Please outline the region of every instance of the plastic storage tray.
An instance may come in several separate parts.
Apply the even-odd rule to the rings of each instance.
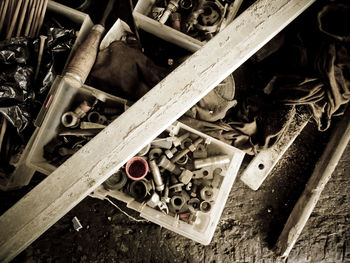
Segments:
[[[208,146],[208,153],[213,155],[222,154],[228,155],[230,158],[230,162],[227,167],[226,173],[222,174],[223,178],[216,196],[215,202],[210,212],[206,213],[199,211],[197,214],[197,219],[192,225],[180,220],[178,216],[168,215],[154,208],[149,207],[145,202],[141,203],[137,201],[132,197],[122,191],[112,190],[106,190],[102,184],[90,195],[93,197],[103,199],[108,195],[126,203],[127,207],[139,212],[141,217],[193,240],[205,245],[209,244],[214,234],[217,225],[220,218],[229,194],[245,154],[244,152],[187,126],[179,122],[175,122],[168,130],[175,135],[180,130],[185,130],[198,135],[210,143]]]
[[[155,3],[155,0],[139,0],[133,12],[133,15],[136,25],[140,28],[144,30],[165,40],[177,45],[190,51],[195,52],[201,48],[204,44],[204,43],[181,32],[159,22],[149,17],[148,16],[152,8]]]
[[[76,24],[79,32],[76,39],[68,58],[66,64],[68,63],[69,59],[74,53],[77,48],[80,44],[85,38],[93,25],[92,21],[89,16],[85,13],[76,10],[53,1],[49,1],[47,8],[47,15],[53,15],[57,14]],[[28,165],[27,159],[29,152],[38,133],[38,129],[36,129],[32,135],[23,152],[14,172],[7,177],[6,179],[2,178],[0,180],[0,190],[6,190],[21,187],[28,184],[35,172],[35,169]]]
[[[106,100],[106,106],[110,106],[122,108],[123,111],[128,107],[129,103],[128,101],[111,95],[88,86],[84,85],[79,88],[73,87],[66,81],[64,77],[57,77],[50,92],[48,97],[49,99],[45,107],[47,111],[37,135],[34,141],[31,149],[28,155],[27,165],[40,172],[48,175],[54,171],[57,167],[49,163],[43,156],[43,147],[56,136],[63,127],[61,123],[61,117],[65,112],[70,111],[79,105],[84,100],[90,100],[96,97],[104,97]]]

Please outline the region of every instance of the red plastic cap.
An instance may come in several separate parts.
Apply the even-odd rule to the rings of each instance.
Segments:
[[[128,161],[126,165],[126,173],[129,178],[133,180],[140,180],[144,178],[147,174],[149,170],[149,167],[147,162],[144,158],[137,156],[135,156]]]

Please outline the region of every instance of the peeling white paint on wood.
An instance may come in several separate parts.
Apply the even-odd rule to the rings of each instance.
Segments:
[[[217,85],[308,7],[312,4],[315,0],[259,0],[248,9],[201,49],[192,56],[92,140],[84,147],[56,170],[22,199],[0,217],[0,262],[6,262],[11,260],[84,198],[135,154]]]

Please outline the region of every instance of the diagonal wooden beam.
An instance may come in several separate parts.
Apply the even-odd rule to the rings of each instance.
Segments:
[[[84,198],[142,148],[184,113],[238,67],[314,2],[314,0],[260,0],[255,3],[214,38],[194,54],[92,140],[11,208],[0,217],[0,262],[6,262],[11,260]]]

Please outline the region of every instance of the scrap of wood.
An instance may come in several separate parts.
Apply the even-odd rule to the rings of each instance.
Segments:
[[[284,154],[302,131],[309,121],[310,117],[305,115],[300,118],[296,114],[284,133],[278,141],[271,147],[258,153],[252,160],[247,167],[242,173],[240,180],[253,190],[257,191],[267,177]]]
[[[283,258],[287,258],[294,245],[301,233],[319,199],[322,192],[325,186],[329,180],[350,140],[350,107],[346,113],[341,122],[338,123],[321,157],[318,161],[305,189],[292,211],[276,244],[276,253]]]
[[[2,5],[2,10],[0,14],[0,34],[2,30],[4,28],[5,18],[7,15],[7,14],[9,7],[9,0],[4,0],[3,4]]]
[[[6,36],[6,39],[10,39],[12,37],[14,29],[18,19],[18,15],[22,4],[22,0],[18,0],[16,5],[14,9],[13,15],[11,16],[11,20],[9,29]]]
[[[17,29],[16,36],[17,37],[19,37],[21,32],[25,17],[27,13],[27,10],[30,0],[25,0],[24,4],[23,4],[20,17]]]
[[[0,217],[0,262],[6,262],[11,260],[97,187],[145,146],[209,92],[314,2],[314,0],[260,0],[256,2],[226,28],[200,49],[113,122],[24,197]]]

